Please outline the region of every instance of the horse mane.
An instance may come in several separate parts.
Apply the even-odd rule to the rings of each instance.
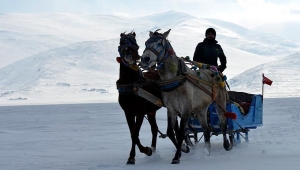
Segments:
[[[154,36],[161,35],[163,34],[161,33],[157,32],[161,30],[162,29],[157,29],[153,34]]]

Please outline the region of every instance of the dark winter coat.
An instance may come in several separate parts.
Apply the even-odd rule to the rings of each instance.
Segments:
[[[198,44],[194,53],[193,60],[199,62],[215,66],[218,66],[218,70],[222,72],[225,70],[227,61],[223,51],[221,47],[216,40],[212,39],[209,39],[205,38],[203,42],[198,43]],[[219,57],[221,65],[219,67],[217,61]]]

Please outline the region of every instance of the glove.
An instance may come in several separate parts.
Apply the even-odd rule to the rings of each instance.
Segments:
[[[217,67],[218,69],[218,71],[223,72],[226,68],[226,66],[223,66],[221,65]]]

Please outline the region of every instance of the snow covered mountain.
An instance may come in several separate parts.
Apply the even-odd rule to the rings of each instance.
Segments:
[[[293,22],[291,21],[287,22],[281,22],[270,24],[261,25],[253,30],[258,31],[266,33],[272,33],[280,36],[285,37],[291,40],[299,41],[300,37],[299,31],[300,27],[300,23],[298,22]]]
[[[115,82],[118,76],[118,65],[115,59],[118,54],[116,50],[112,51],[113,48],[117,49],[118,41],[109,41],[93,42],[82,42],[44,52],[24,59],[5,67],[0,70],[0,77],[1,91],[0,96],[2,103],[6,101],[16,102],[25,100],[31,103],[67,103],[96,102],[102,102],[116,100],[116,94],[112,100],[109,92],[111,89],[115,90]]]
[[[248,70],[229,80],[230,87],[232,85],[232,90],[239,91],[243,91],[251,93],[257,93],[262,94],[262,72],[268,78],[272,80],[273,82],[271,86],[265,85],[264,90],[264,95],[267,97],[300,97],[300,73],[299,75],[300,69],[299,67],[300,63],[300,52],[295,54],[279,60],[264,64],[258,66]]]
[[[70,44],[83,41],[91,41],[106,40],[117,37],[120,31],[114,32],[118,26],[121,30],[120,26],[125,19],[114,16],[100,15],[72,14],[0,14],[0,60],[1,58],[0,68],[19,60],[51,49],[61,47]]]
[[[0,68],[27,57],[44,51],[74,43],[84,41],[98,41],[118,38],[119,33],[126,31],[128,32],[134,30],[138,33],[148,35],[148,31],[158,29],[166,30],[171,28],[173,30],[171,36],[176,47],[186,49],[182,55],[192,55],[196,44],[203,39],[205,30],[209,27],[214,27],[217,31],[217,38],[223,46],[228,46],[259,55],[272,56],[272,57],[285,56],[292,54],[299,46],[294,41],[290,41],[280,37],[272,35],[249,30],[235,24],[214,19],[200,18],[202,16],[192,16],[184,13],[173,11],[155,14],[138,18],[124,17],[110,15],[88,14],[0,14],[0,60],[1,58]],[[144,36],[142,40],[146,41]]]
[[[228,69],[224,72],[229,79],[245,71],[261,64],[276,60],[284,56],[290,56],[299,50],[298,42],[287,40],[278,36],[273,36],[249,30],[235,24],[213,19],[202,19],[186,14],[174,11],[163,13],[155,14],[138,18],[132,18],[108,15],[74,14],[6,14],[0,15],[0,45],[1,49],[0,58],[3,61],[0,66],[0,102],[4,105],[14,104],[65,103],[110,102],[117,102],[117,91],[114,83],[118,78],[119,69],[115,59],[118,55],[117,48],[119,44],[119,36],[122,32],[135,30],[137,34],[137,41],[140,46],[139,53],[142,54],[144,47],[144,43],[148,38],[149,31],[154,31],[158,29],[165,31],[172,28],[169,38],[178,56],[192,56],[197,43],[203,40],[205,30],[209,27],[214,27],[217,32],[217,38],[226,54],[228,62]],[[230,83],[233,89],[256,91],[256,85],[242,88],[246,82],[233,79]],[[257,70],[247,76],[250,77],[258,76]],[[262,69],[258,70],[269,76],[266,70]],[[280,76],[286,72],[276,73]],[[290,64],[283,61],[282,65]]]

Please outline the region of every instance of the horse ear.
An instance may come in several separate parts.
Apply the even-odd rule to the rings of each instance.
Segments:
[[[124,33],[122,33],[121,32],[120,37],[123,37],[124,35]]]
[[[153,32],[151,31],[150,30],[149,37],[152,37],[153,36]]]
[[[134,31],[132,34],[135,38],[136,34]]]
[[[169,30],[164,33],[163,32],[163,37],[166,38],[169,34],[171,30],[170,28]]]

